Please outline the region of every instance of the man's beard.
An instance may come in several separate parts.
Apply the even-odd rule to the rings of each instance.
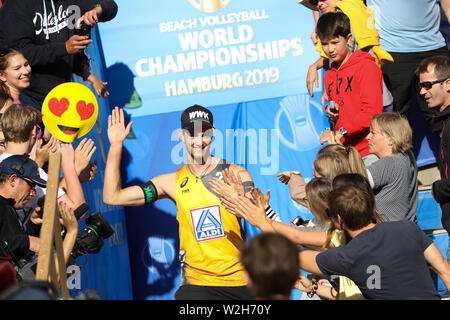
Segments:
[[[192,158],[194,163],[192,164],[205,164],[207,159],[210,155],[210,145],[203,148],[201,154],[197,152],[195,152],[191,149],[189,153],[191,158]]]

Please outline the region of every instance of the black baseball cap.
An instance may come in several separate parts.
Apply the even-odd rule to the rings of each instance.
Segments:
[[[195,123],[198,123],[214,128],[213,123],[213,115],[211,111],[204,107],[196,104],[184,110],[181,116],[181,129],[188,129],[193,128]]]
[[[319,0],[302,0],[298,1],[298,3],[303,5],[308,8],[315,11],[318,11],[317,7],[318,1]]]
[[[0,164],[0,173],[7,174],[11,175],[14,174],[22,178],[26,178],[30,180],[40,187],[46,187],[46,181],[41,178],[39,174],[39,168],[35,161],[31,160],[28,154],[21,155],[13,155],[3,160]]]

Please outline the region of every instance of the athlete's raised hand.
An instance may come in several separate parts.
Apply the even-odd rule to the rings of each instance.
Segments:
[[[125,122],[123,109],[120,109],[116,106],[112,111],[111,115],[108,116],[108,130],[107,132],[109,141],[111,145],[120,143],[121,145],[130,132],[133,121],[129,122],[127,126],[125,126]]]

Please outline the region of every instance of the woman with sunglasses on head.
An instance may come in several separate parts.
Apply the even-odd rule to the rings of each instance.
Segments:
[[[20,103],[20,95],[23,90],[30,86],[31,67],[27,59],[22,54],[20,51],[13,49],[4,49],[0,49],[0,90],[12,97],[14,103]]]

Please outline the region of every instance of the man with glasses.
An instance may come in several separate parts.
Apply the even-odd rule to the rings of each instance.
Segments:
[[[28,154],[21,154],[19,155],[12,155],[0,163],[0,245],[12,258],[17,267],[22,267],[24,263],[31,262],[39,252],[40,248],[40,235],[34,236],[30,235],[24,227],[16,211],[24,208],[36,194],[36,188],[46,188],[46,181],[40,177],[38,164],[30,159]],[[70,206],[63,202],[59,202],[58,211],[63,224],[66,228],[66,232],[62,246],[66,264],[75,242],[78,231],[78,225],[77,220]],[[72,148],[65,144],[61,149],[62,156],[67,158]]]
[[[435,125],[441,127],[441,132],[440,151],[438,157],[438,164],[441,176],[441,179],[433,183],[432,189],[435,200],[440,204],[442,212],[442,226],[450,233],[450,173],[448,169],[449,164],[447,159],[450,159],[450,61],[450,57],[446,56],[434,56],[429,58],[423,59],[417,69],[416,74],[419,79],[417,86],[420,94],[425,100],[429,108],[436,111],[433,121]],[[447,260],[450,261],[450,245],[447,254]]]
[[[21,155],[13,155],[2,161],[0,165],[0,239],[2,246],[6,246],[9,252],[12,253],[17,260],[31,256],[39,251],[39,238],[28,235],[19,220],[16,210],[21,209],[27,204],[32,197],[36,196],[35,186],[46,187],[46,182],[39,175],[38,165],[26,154]]]
[[[417,105],[422,112],[429,127],[433,132],[439,132],[441,128],[437,127],[433,122],[435,111],[427,107],[426,103],[419,97],[419,93],[412,90],[412,84],[417,80],[414,76],[414,71],[422,59],[438,55],[450,55],[445,39],[440,30],[441,18],[441,8],[449,20],[450,1],[446,0],[366,0],[366,4],[374,12],[374,26],[380,37],[380,45],[392,55],[394,61],[385,63],[381,68],[387,85],[391,91],[394,98],[394,110],[403,114],[408,115],[414,100],[417,100]]]
[[[6,146],[5,152],[0,155],[0,162],[13,155],[22,154],[33,154],[33,151],[37,149],[36,145],[39,138],[39,126],[42,116],[40,112],[34,108],[26,105],[14,104],[5,111],[0,120],[0,124],[5,138]],[[74,151],[72,145],[66,145],[62,151],[62,146],[59,147],[62,154],[61,165],[62,166],[65,191],[61,188],[58,189],[58,201],[62,201],[72,208],[77,208],[86,201],[84,196],[74,161]],[[18,216],[20,216],[23,225],[30,234],[38,234],[40,227],[29,222],[33,210],[38,206],[37,202],[39,198],[45,195],[46,189],[38,186],[34,197],[24,207],[17,211]],[[46,181],[48,177],[47,173],[41,168],[37,168],[42,179]]]

